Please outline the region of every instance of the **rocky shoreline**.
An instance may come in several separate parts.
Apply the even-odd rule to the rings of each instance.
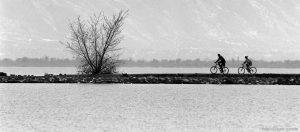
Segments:
[[[57,75],[48,74],[43,76],[37,76],[29,75],[25,76],[17,75],[4,76],[0,76],[0,83],[93,83],[97,84],[108,83],[123,83],[128,84],[132,83],[141,84],[236,84],[259,85],[300,85],[300,74],[257,74],[253,75],[247,74],[239,75],[241,74],[229,74],[225,75],[219,74],[122,74],[100,75],[96,76],[80,75],[61,75],[63,74]]]

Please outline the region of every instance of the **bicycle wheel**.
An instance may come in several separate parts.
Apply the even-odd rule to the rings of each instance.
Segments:
[[[216,74],[218,70],[219,69],[215,66],[213,66],[210,68],[210,71],[212,74]]]
[[[223,74],[228,74],[229,72],[229,68],[228,67],[224,67],[223,70]]]
[[[257,70],[255,67],[250,67],[250,74],[256,74]]]
[[[240,74],[244,74],[245,73],[245,69],[243,67],[239,67],[238,70],[239,75]]]

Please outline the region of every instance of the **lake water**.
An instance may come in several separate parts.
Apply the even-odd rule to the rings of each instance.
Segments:
[[[67,74],[73,74],[77,73],[77,69],[74,67],[0,67],[0,72],[5,72],[9,74],[26,75],[44,75],[45,73],[54,74],[60,74],[58,73]],[[156,68],[148,67],[121,67],[117,70],[121,73],[135,74],[146,73],[210,73],[209,68],[168,68],[160,67]],[[258,72],[256,73],[279,73],[292,74],[296,74],[296,73],[300,74],[300,69],[276,68],[258,68]],[[230,68],[230,73],[237,73],[237,68]]]
[[[0,131],[7,132],[19,131],[26,132],[75,132],[79,131],[90,132],[139,132],[143,131],[148,132],[211,132],[279,132],[293,132],[300,131],[300,86],[274,86],[234,85],[183,85],[151,84],[147,85],[127,84],[106,84],[102,85],[88,84],[0,84]]]

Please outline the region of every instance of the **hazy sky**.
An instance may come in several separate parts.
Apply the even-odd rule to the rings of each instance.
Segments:
[[[299,59],[300,53],[300,0],[141,0],[90,0],[86,1],[78,0],[0,0],[0,58],[35,57],[41,57],[46,56],[64,58],[71,58],[72,56],[59,42],[64,40],[68,34],[68,23],[79,15],[86,17],[96,12],[102,11],[109,15],[122,9],[129,9],[129,15],[126,21],[123,34],[125,38],[120,46],[123,47],[122,58],[145,59],[174,59],[178,58],[187,59],[216,59],[216,54],[220,53],[227,58],[242,58],[247,55],[254,59],[274,60]]]

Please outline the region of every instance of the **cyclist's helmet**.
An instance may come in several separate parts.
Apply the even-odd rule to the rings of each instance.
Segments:
[[[245,56],[246,59],[248,59],[248,56]]]

